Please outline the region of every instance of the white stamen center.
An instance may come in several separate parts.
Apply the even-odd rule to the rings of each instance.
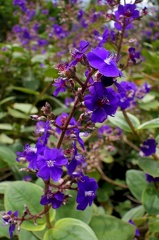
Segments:
[[[93,196],[95,195],[93,191],[85,191],[85,196],[87,196],[85,197],[90,196],[88,197]]]
[[[55,162],[56,161],[51,160],[47,160],[49,161],[46,161],[48,167],[53,167]]]

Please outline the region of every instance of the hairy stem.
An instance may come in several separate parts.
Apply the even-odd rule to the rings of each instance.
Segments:
[[[76,96],[75,100],[74,105],[71,112],[70,113],[64,126],[60,136],[59,140],[57,144],[57,148],[60,148],[65,135],[67,129],[71,119],[73,116],[78,107],[78,105],[80,102],[80,97],[78,96]],[[94,73],[97,70],[92,69],[88,75],[88,76],[84,84],[83,85],[81,92],[81,94],[82,96],[87,88],[87,85],[90,78]]]

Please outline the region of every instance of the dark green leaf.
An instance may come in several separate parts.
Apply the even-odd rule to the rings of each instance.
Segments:
[[[135,227],[131,225],[130,224],[111,216],[107,215],[94,215],[90,223],[90,226],[94,231],[99,240],[132,240],[135,233]]]

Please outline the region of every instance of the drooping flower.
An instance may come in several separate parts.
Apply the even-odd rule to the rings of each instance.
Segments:
[[[3,213],[2,216],[2,218],[4,226],[9,225],[9,234],[11,239],[13,236],[13,232],[14,232],[16,227],[16,223],[17,223],[15,219],[16,218],[18,217],[18,211],[15,211],[13,214],[12,212],[11,210],[6,213]]]
[[[139,154],[141,155],[139,156],[149,156],[154,153],[156,152],[156,144],[157,146],[155,139],[151,138],[147,140],[143,142],[144,143],[140,146],[140,150],[141,150]]]
[[[154,177],[150,175],[147,173],[145,174],[146,180],[148,183],[155,182],[159,182],[159,177]]]
[[[74,51],[72,53],[73,61],[70,63],[68,67],[75,66],[76,66],[77,63],[81,61],[83,56],[87,50],[89,46],[89,42],[88,42],[84,40],[83,40],[79,42],[81,43],[80,44],[79,49],[74,49]]]
[[[64,167],[67,163],[67,159],[64,156],[62,152],[62,150],[55,148],[50,149],[52,148],[45,147],[44,152],[43,150],[43,155],[38,155],[37,162],[37,163],[39,170],[37,174],[37,176],[45,180],[49,180],[51,177],[54,181],[58,181],[61,177],[63,172],[62,167],[63,165]]]
[[[58,192],[53,193],[49,190],[45,196],[44,194],[41,198],[40,204],[43,205],[51,204],[53,209],[55,209],[59,208],[62,204],[65,197],[65,196],[62,192],[56,191]]]
[[[122,76],[122,72],[117,68],[117,60],[115,54],[111,54],[110,51],[107,50],[101,47],[97,47],[87,54],[88,61],[91,66],[96,69],[98,69],[101,74],[108,77],[115,77]]]
[[[77,209],[80,210],[85,210],[85,209],[88,205],[91,206],[93,201],[96,196],[96,191],[98,187],[97,183],[94,178],[90,178],[87,176],[83,176],[78,182],[78,192],[76,200],[77,204],[78,202]]]
[[[138,99],[142,99],[146,94],[150,92],[150,85],[149,85],[145,82],[142,86],[138,87],[137,92],[136,90],[135,97]]]
[[[135,236],[140,236],[140,233],[138,228],[137,228],[135,223],[134,223],[130,218],[129,223],[136,227]]]
[[[63,78],[60,78],[56,79],[54,84],[52,85],[56,87],[55,91],[54,91],[53,95],[56,96],[61,92],[65,92],[66,90],[66,80],[62,79]]]
[[[136,59],[140,59],[140,52],[136,52],[135,48],[132,47],[128,49],[129,53],[129,59],[135,64],[136,63]]]
[[[106,28],[103,33],[102,37],[98,37],[102,39],[101,40],[98,45],[98,47],[103,47],[103,46],[108,39],[109,37],[109,30],[106,26]]]
[[[70,162],[67,164],[68,174],[71,175],[73,175],[71,174],[75,171],[76,167],[84,162],[84,158],[83,155],[79,154],[78,155],[76,144],[76,142],[74,142],[73,145],[74,151],[74,155]]]
[[[119,83],[115,82],[114,83],[116,86],[118,90],[119,96],[118,94],[119,98],[119,105],[121,108],[123,110],[130,107],[131,106],[135,103],[134,99],[136,91],[137,91],[137,87],[134,83],[130,82],[123,81]]]
[[[97,122],[102,122],[107,119],[108,115],[112,115],[111,116],[116,112],[118,105],[118,99],[117,95],[113,89],[109,88],[105,89],[101,82],[96,82],[95,81],[94,86],[90,87],[89,92],[90,90],[90,95],[86,95],[84,98],[84,103],[87,108],[91,111],[93,111],[91,118],[92,121],[96,123]]]

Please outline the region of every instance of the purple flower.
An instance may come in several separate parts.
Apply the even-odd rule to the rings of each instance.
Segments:
[[[56,96],[61,92],[65,92],[66,90],[66,80],[59,78],[57,79],[56,79],[54,84],[52,85],[56,87],[55,91],[54,91],[53,95]]]
[[[159,177],[154,177],[150,175],[147,173],[145,174],[146,180],[146,181],[150,183],[153,182],[159,182]]]
[[[9,225],[9,234],[11,239],[13,236],[13,232],[15,231],[16,223],[16,219],[14,219],[18,217],[18,211],[15,211],[13,214],[12,212],[11,210],[6,213],[3,213],[2,216],[2,218],[4,226]]]
[[[42,196],[41,199],[40,204],[43,205],[51,204],[53,209],[55,209],[59,208],[62,204],[65,197],[66,196],[62,193],[58,191],[59,192],[53,193],[50,191],[48,191],[47,194]]]
[[[88,205],[91,206],[93,201],[96,196],[96,191],[98,187],[97,183],[94,178],[90,178],[87,176],[83,176],[78,182],[78,192],[76,200],[77,204],[78,202],[77,209],[80,210],[85,210],[85,209]]]
[[[116,85],[116,86],[118,90],[119,94],[118,97],[119,95],[119,105],[121,108],[123,110],[129,107],[135,103],[134,100],[135,94],[137,90],[137,86],[134,83],[130,82],[122,81],[120,84],[116,82],[113,83]]]
[[[42,47],[48,45],[49,42],[45,39],[38,39],[37,41],[38,45]]]
[[[129,53],[129,57],[134,64],[136,63],[136,59],[140,59],[140,53],[138,52],[136,52],[135,48],[132,48],[132,47],[128,49]]]
[[[68,107],[70,107],[74,101],[75,100],[71,97],[66,97],[65,100],[65,105]]]
[[[14,5],[18,5],[23,12],[27,11],[26,10],[26,0],[14,0],[13,3]]]
[[[118,105],[118,99],[117,95],[113,89],[109,88],[105,89],[101,82],[96,82],[95,81],[94,86],[90,87],[90,95],[86,95],[84,98],[84,103],[87,108],[91,111],[93,111],[91,118],[92,121],[96,123],[97,122],[102,122],[107,119],[108,115],[112,116],[116,112]]]
[[[67,164],[67,160],[64,156],[62,152],[62,150],[55,148],[49,149],[51,148],[45,147],[44,152],[43,150],[43,155],[38,155],[37,162],[39,169],[37,176],[43,179],[44,180],[49,180],[51,177],[54,181],[58,181],[61,177],[63,172],[62,167],[63,166]]]
[[[99,42],[98,47],[103,47],[104,43],[106,42],[109,37],[109,30],[106,26],[106,28],[103,33],[102,38],[103,39]]]
[[[29,175],[25,175],[27,176],[23,177],[23,180],[27,182],[31,182],[32,181],[32,177]]]
[[[156,152],[156,144],[157,146],[155,139],[151,139],[153,138],[149,139],[143,142],[143,143],[140,148],[141,152],[139,153],[141,157],[142,156],[149,156],[154,153]]]
[[[49,10],[47,9],[43,9],[42,12],[43,15],[47,15],[49,12]]]
[[[150,86],[145,82],[142,86],[138,87],[137,92],[136,90],[135,97],[138,99],[142,99],[150,90]]]
[[[136,228],[135,235],[136,236],[140,236],[140,233],[138,228]],[[136,226],[134,222],[130,219],[129,222],[131,224],[135,226]]]
[[[108,77],[117,77],[122,75],[122,73],[117,67],[116,56],[110,53],[111,52],[101,47],[98,47],[94,49],[93,48],[91,53],[90,51],[87,55],[88,61],[92,67],[98,69],[101,74]]]
[[[89,45],[89,42],[88,42],[84,40],[80,41],[80,46],[78,51],[78,49],[74,49],[74,52],[72,52],[73,61],[69,64],[69,67],[74,66],[79,62],[80,62],[84,54],[87,50]]]
[[[136,5],[134,4],[126,4],[123,6],[124,5],[119,5],[118,9],[119,10],[115,11],[115,15],[117,22],[115,22],[115,25],[114,25],[117,30],[121,30],[124,25],[125,25],[126,30],[127,29],[131,29],[132,27],[132,26],[131,22],[135,19],[139,17],[139,12],[140,11],[136,10]]]
[[[101,135],[105,135],[112,134],[113,131],[111,127],[107,125],[103,125],[105,126],[101,126],[98,130],[98,134]]]
[[[75,141],[73,145],[74,149],[74,155],[71,161],[67,164],[68,174],[71,175],[72,175],[72,174],[75,170],[77,166],[82,164],[84,161],[84,157],[80,154],[78,154],[76,144],[76,143]]]
[[[68,118],[68,114],[67,113],[63,113],[57,117],[56,120],[56,124],[60,126],[64,126]],[[71,126],[72,125],[73,127],[76,123],[76,120],[72,117],[69,124]],[[57,127],[56,130],[56,131],[59,135],[61,133],[61,129]],[[67,130],[66,133],[67,137],[71,132],[71,130]]]
[[[37,162],[37,156],[42,153],[43,153],[44,147],[44,146],[40,141],[40,139],[39,139],[35,147],[32,147],[28,144],[25,145],[24,150],[23,152],[17,152],[18,157],[16,159],[17,161],[24,162],[26,161],[29,162],[28,168],[36,170],[38,169]]]
[[[79,20],[83,17],[84,11],[81,9],[80,9],[77,14],[77,19]]]

